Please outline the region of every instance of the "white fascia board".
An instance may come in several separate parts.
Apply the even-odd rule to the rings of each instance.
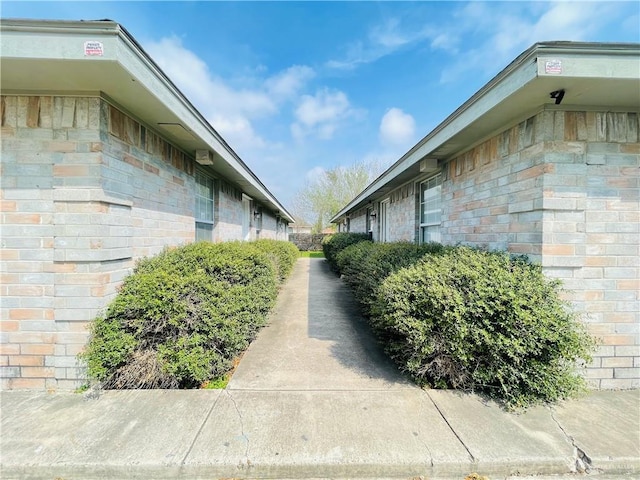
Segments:
[[[91,61],[114,61],[116,57],[116,51],[114,47],[117,42],[118,33],[115,22],[83,22],[41,21],[1,19],[2,42],[0,53],[3,57],[16,58],[81,60],[87,58],[84,54],[84,41],[93,39],[101,41],[104,45],[103,55],[91,57]],[[29,41],[22,41],[25,36],[30,36]],[[86,38],[79,37],[80,34],[85,34]],[[32,34],[37,32],[37,36]]]
[[[538,56],[538,76],[543,77],[601,78],[630,79],[634,80],[640,77],[640,52],[636,51],[635,55],[624,56],[611,54],[607,56],[595,56],[563,54],[552,55],[547,53]]]

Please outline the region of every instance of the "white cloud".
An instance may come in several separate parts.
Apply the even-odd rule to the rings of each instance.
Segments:
[[[331,91],[325,88],[317,93],[315,96],[305,95],[302,97],[301,102],[296,110],[296,117],[299,121],[308,126],[314,126],[320,123],[333,121],[345,113],[349,108],[349,102],[345,94],[340,91]]]
[[[256,119],[267,118],[277,115],[282,103],[296,98],[307,83],[315,74],[312,68],[302,65],[294,65],[265,79],[255,78],[253,83],[258,85],[254,88],[235,88],[228,82],[212,73],[204,61],[183,45],[182,40],[176,36],[169,36],[155,42],[146,43],[145,48],[152,58],[185,95],[201,112],[219,133],[221,133],[233,148],[237,148],[239,153],[266,147],[269,143],[256,132],[253,123]],[[256,75],[263,70],[259,68]]]
[[[232,142],[232,147],[237,146],[239,152],[246,152],[249,148],[254,149],[266,148],[269,143],[256,133],[251,122],[245,117],[241,115],[227,115],[215,114],[208,119],[216,130],[224,136],[227,140]]]
[[[401,109],[395,108],[390,108],[382,118],[379,129],[380,136],[382,141],[387,144],[405,145],[412,141],[415,133],[415,120],[410,114],[404,113]]]
[[[266,92],[246,89],[234,89],[228,85],[221,79],[212,74],[203,60],[182,45],[182,41],[177,36],[170,36],[144,46],[162,69],[183,92],[192,101],[208,116],[218,112],[243,114],[251,117],[255,117],[272,114],[278,110],[273,100]]]
[[[440,49],[450,53],[457,53],[458,49],[459,37],[452,32],[443,32],[434,37],[429,46],[435,50]]]
[[[418,12],[404,17],[389,18],[371,28],[365,38],[358,39],[347,45],[342,56],[325,62],[325,66],[333,69],[352,70],[363,64],[372,63],[383,57],[394,54],[400,50],[425,45],[434,50],[441,50],[452,55],[441,72],[441,82],[448,82],[460,79],[464,75],[476,70],[485,74],[494,73],[511,59],[536,42],[554,40],[567,40],[578,41],[591,38],[594,33],[601,29],[606,19],[614,18],[617,13],[607,2],[581,2],[559,1],[550,3],[544,2],[469,2],[463,4],[447,18],[438,23],[433,23],[427,18],[421,23]],[[462,48],[470,44],[473,48]]]
[[[295,65],[277,74],[266,80],[265,84],[268,92],[278,99],[289,99],[297,96],[306,83],[314,77],[315,73],[313,69],[307,66]]]
[[[396,49],[412,41],[411,34],[408,35],[406,31],[403,31],[402,27],[398,18],[389,18],[381,25],[374,26],[369,33],[369,38],[372,44],[391,49]]]
[[[356,40],[346,46],[346,52],[342,59],[333,59],[328,61],[325,65],[329,68],[346,70],[353,69],[362,64],[375,62],[379,59],[392,53],[406,45],[417,41],[424,37],[426,33],[421,31],[409,31],[401,25],[400,19],[394,18],[389,18],[382,24],[373,26],[370,30],[365,40]]]
[[[485,74],[495,73],[517,55],[536,42],[558,40],[580,41],[590,38],[601,26],[607,17],[612,15],[616,12],[604,3],[588,2],[565,2],[522,4],[514,3],[496,5],[473,2],[467,4],[455,14],[455,23],[442,26],[442,35],[449,35],[467,38],[467,42],[471,43],[473,38],[482,38],[476,47],[456,56],[454,61],[443,69],[440,80],[444,83],[458,80],[473,71],[478,71]]]
[[[333,135],[339,125],[346,119],[355,113],[345,93],[341,91],[325,88],[318,91],[314,96],[308,95],[303,95],[294,113],[296,120],[291,126],[292,135],[298,140],[308,135],[313,133],[322,139],[330,139]]]

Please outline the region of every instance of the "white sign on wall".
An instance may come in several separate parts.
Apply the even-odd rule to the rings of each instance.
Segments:
[[[562,72],[562,61],[560,60],[547,60],[545,63],[545,73],[548,74],[561,74]]]
[[[104,52],[103,43],[98,41],[84,41],[84,56],[103,56]]]

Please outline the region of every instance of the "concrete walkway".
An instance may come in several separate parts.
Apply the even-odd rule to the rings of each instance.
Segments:
[[[396,478],[463,479],[473,471],[493,479],[549,474],[573,479],[572,472],[598,473],[597,480],[640,478],[640,391],[600,392],[552,408],[538,407],[519,415],[507,413],[478,397],[451,391],[420,390],[404,379],[382,353],[358,313],[344,284],[329,271],[324,260],[301,258],[280,296],[269,326],[264,329],[246,353],[226,390],[172,391],[115,391],[84,395],[7,392],[1,393],[0,477],[4,479],[193,478]]]

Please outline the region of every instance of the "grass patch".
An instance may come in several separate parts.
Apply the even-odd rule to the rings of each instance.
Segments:
[[[229,376],[225,376],[225,377],[216,378],[216,379],[203,383],[202,387],[200,388],[205,389],[225,389],[228,383],[229,383],[230,378]]]
[[[321,251],[301,251],[299,255],[302,258],[325,258],[324,253]]]

